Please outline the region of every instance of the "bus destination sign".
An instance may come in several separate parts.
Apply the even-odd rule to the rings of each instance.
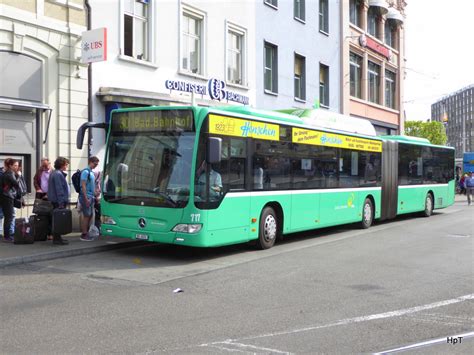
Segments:
[[[257,139],[272,140],[279,141],[279,125],[261,122],[247,120],[211,114],[209,116],[209,133],[240,137],[249,137]]]
[[[143,111],[138,111],[118,112],[113,114],[111,122],[112,122],[112,132],[122,132],[127,133],[155,131],[193,131],[193,116],[191,110],[145,110]]]
[[[292,133],[292,142],[295,143],[323,146],[337,147],[347,149],[375,152],[382,152],[382,142],[375,140],[358,137],[349,136],[319,131],[297,128],[293,128]]]

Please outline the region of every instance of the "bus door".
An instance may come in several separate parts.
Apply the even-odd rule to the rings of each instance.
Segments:
[[[291,203],[291,227],[292,231],[306,230],[318,227],[321,219],[320,212],[320,196],[319,191],[324,185],[324,179],[323,166],[322,162],[307,155],[308,156],[296,157],[292,162],[293,187]],[[296,151],[304,153],[314,147],[303,146],[299,146]]]
[[[207,165],[208,175],[208,180],[201,178],[198,170],[196,188],[201,190],[208,200],[208,214],[207,228],[210,233],[216,232],[223,237],[222,243],[233,242],[237,242],[243,240],[247,240],[250,221],[250,198],[246,193],[247,166],[247,143],[245,138],[228,137],[222,136],[222,155],[220,163]],[[225,234],[221,232],[225,230]]]
[[[381,213],[381,220],[396,218],[397,213],[398,195],[398,142],[394,141],[383,141],[382,158],[382,190]]]

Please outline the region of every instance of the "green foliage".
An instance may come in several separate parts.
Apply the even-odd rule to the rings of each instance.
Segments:
[[[405,135],[410,136],[425,138],[429,140],[432,144],[441,145],[445,145],[447,141],[447,137],[444,126],[441,122],[434,121],[430,122],[416,121],[405,121]]]

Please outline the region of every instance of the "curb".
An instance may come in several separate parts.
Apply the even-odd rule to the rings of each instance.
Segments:
[[[128,241],[130,242],[125,242],[87,247],[84,247],[76,249],[64,250],[44,253],[32,255],[22,256],[13,257],[0,260],[0,267],[16,265],[49,260],[96,253],[119,249],[128,248],[147,244],[147,241]]]

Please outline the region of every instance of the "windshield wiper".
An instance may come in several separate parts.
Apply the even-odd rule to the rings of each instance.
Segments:
[[[153,189],[147,190],[147,191],[157,195],[165,199],[165,201],[169,203],[174,207],[175,207],[177,206],[177,202],[172,199],[167,193],[161,192],[160,192],[158,187]]]
[[[112,198],[107,200],[109,202],[117,202],[130,198],[127,196],[123,197]],[[105,198],[107,198],[107,195],[104,195]]]

